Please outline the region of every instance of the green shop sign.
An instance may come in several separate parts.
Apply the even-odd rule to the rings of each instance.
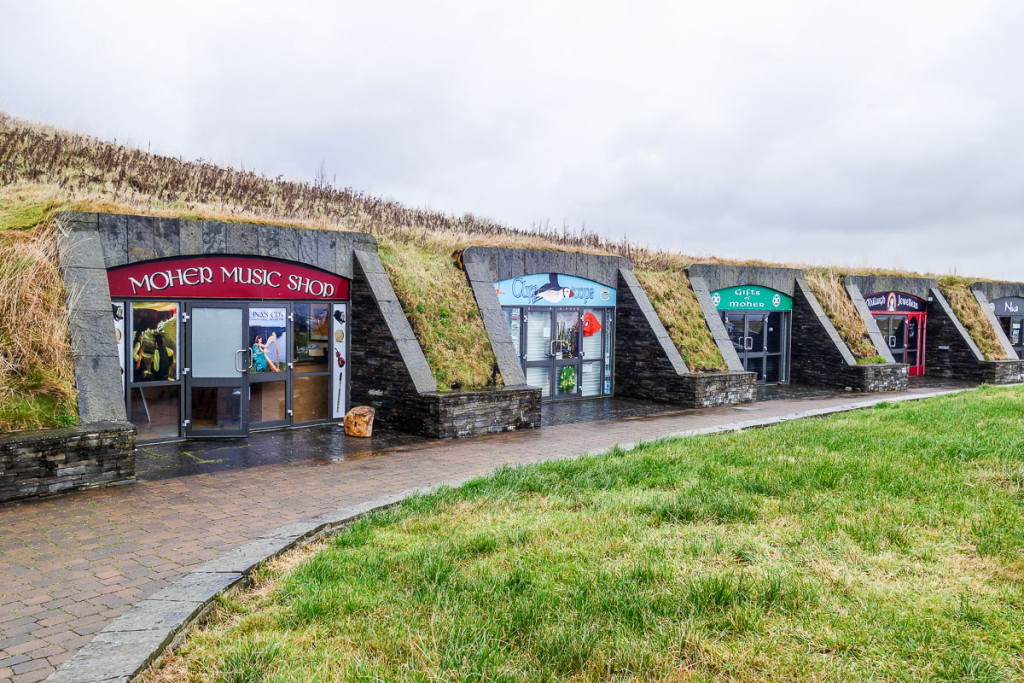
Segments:
[[[724,288],[711,293],[711,299],[718,310],[748,310],[787,311],[792,310],[792,298],[780,292],[764,287],[746,285],[736,287]]]

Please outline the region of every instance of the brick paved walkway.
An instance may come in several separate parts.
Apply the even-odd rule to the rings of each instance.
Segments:
[[[272,529],[340,507],[442,481],[465,478],[507,463],[526,463],[597,451],[624,443],[740,421],[778,417],[813,409],[833,409],[854,403],[892,397],[859,395],[770,402],[608,422],[579,423],[475,439],[430,443],[386,453],[333,462],[310,460],[149,482],[0,507],[0,681],[28,682],[42,680],[130,605],[149,596],[190,569]],[[933,390],[923,388],[902,392],[901,396],[923,395]]]

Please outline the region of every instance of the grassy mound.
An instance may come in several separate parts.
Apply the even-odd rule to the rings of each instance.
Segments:
[[[726,371],[728,368],[704,318],[702,311],[685,272],[681,268],[662,270],[634,270],[635,274],[645,291],[667,332],[689,368],[693,372],[709,372]]]
[[[1020,654],[1024,643],[1024,389],[984,388],[976,392],[785,424],[767,429],[646,444],[630,452],[511,469],[371,516],[337,535],[314,552],[299,551],[261,569],[255,589],[223,598],[208,625],[194,633],[149,681],[330,681],[881,680],[1009,681],[1024,676]]]
[[[805,273],[805,279],[826,314],[849,349],[858,360],[871,362],[883,360],[871,341],[865,321],[858,312],[842,284],[842,274],[833,268],[808,268]]]
[[[938,279],[940,289],[955,313],[987,360],[1007,360],[1009,357],[999,340],[995,331],[970,288],[975,279],[956,276],[943,276]]]

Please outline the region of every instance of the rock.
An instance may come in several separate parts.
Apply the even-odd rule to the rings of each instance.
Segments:
[[[345,433],[350,436],[365,437],[370,437],[372,434],[372,429],[375,412],[374,408],[366,406],[359,406],[352,409],[345,415],[344,419]]]

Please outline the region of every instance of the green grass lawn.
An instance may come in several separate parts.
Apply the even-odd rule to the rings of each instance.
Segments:
[[[984,388],[976,392],[783,424],[772,428],[645,444],[632,451],[506,470],[456,489],[418,498],[364,519],[310,552],[270,563],[259,571],[254,589],[223,598],[209,623],[197,631],[151,680],[230,681],[321,681],[892,680],[1005,681],[1024,677],[1024,388]]]

